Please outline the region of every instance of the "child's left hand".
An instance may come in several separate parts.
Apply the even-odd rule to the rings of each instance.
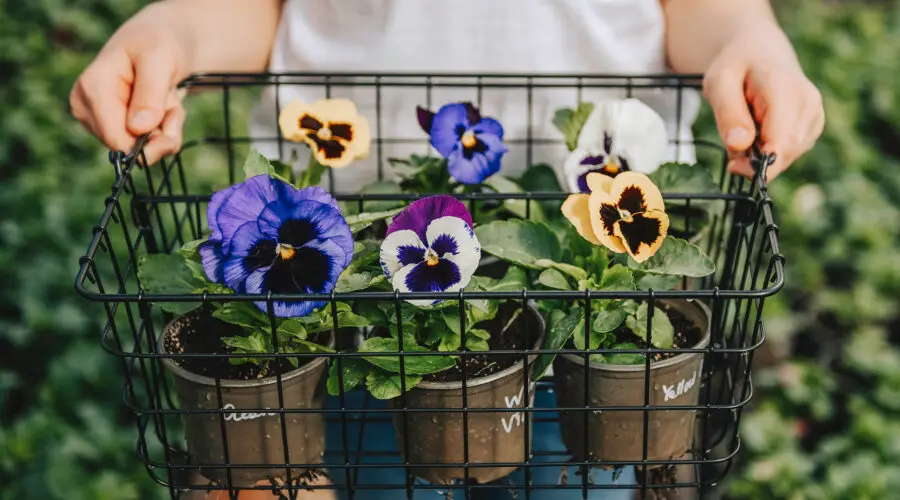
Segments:
[[[729,171],[750,177],[754,174],[745,152],[755,141],[757,133],[753,118],[762,125],[759,134],[763,151],[777,154],[777,159],[767,170],[768,182],[785,170],[799,157],[809,151],[822,133],[825,119],[821,94],[805,75],[787,38],[774,24],[762,23],[750,29],[744,29],[728,42],[713,60],[705,74],[703,85],[704,93],[714,112],[719,131],[730,155]]]

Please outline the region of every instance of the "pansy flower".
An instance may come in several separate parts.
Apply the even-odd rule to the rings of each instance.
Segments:
[[[574,194],[569,196],[562,206],[562,212],[582,237],[595,244],[604,246],[617,253],[626,252],[638,262],[644,262],[657,252],[666,237],[670,221],[664,210],[663,198],[659,190],[646,175],[635,172],[624,172],[614,178],[598,173],[590,173],[585,177],[591,194]]]
[[[482,117],[478,109],[469,102],[445,104],[435,113],[422,108],[417,108],[418,121],[423,130],[430,135],[430,143],[447,161],[447,167],[450,174],[457,181],[464,184],[479,184],[500,170],[502,156],[509,150],[502,142],[504,132],[501,124],[494,118]]]
[[[651,108],[638,99],[629,98],[622,100],[611,100],[598,103],[590,114],[578,136],[576,148],[565,161],[565,172],[569,188],[573,192],[589,192],[586,178],[589,173],[598,172],[614,178],[621,172],[634,171],[648,174],[655,171],[663,162],[669,142],[668,134],[664,120]]]
[[[199,248],[205,273],[210,280],[227,285],[237,293],[263,294],[312,293],[329,293],[353,256],[353,238],[349,226],[340,212],[336,200],[321,188],[313,187],[298,190],[289,184],[265,175],[258,175],[213,195],[207,209],[207,215],[211,236]],[[280,317],[305,316],[325,303],[320,301],[274,301],[274,314]],[[266,312],[266,302],[256,302],[259,308]]]
[[[292,101],[280,112],[279,123],[283,136],[290,141],[307,143],[320,164],[334,168],[343,168],[355,160],[368,155],[371,139],[368,121],[358,113],[356,106],[351,100],[335,98],[318,100],[310,104],[297,100]]]
[[[458,291],[467,286],[479,263],[481,252],[480,245],[472,228],[472,218],[464,204],[449,195],[437,195],[420,199],[412,203],[395,217],[388,229],[380,250],[380,262],[386,276],[392,283],[394,289],[403,292],[437,292]],[[414,305],[426,306],[439,302],[434,300],[410,300]]]

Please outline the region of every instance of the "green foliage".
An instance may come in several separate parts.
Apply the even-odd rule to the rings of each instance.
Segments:
[[[728,494],[733,498],[881,499],[894,497],[900,486],[898,431],[900,424],[900,352],[897,348],[900,298],[900,225],[900,154],[896,139],[900,133],[900,58],[900,6],[895,2],[821,2],[813,0],[796,0],[780,4],[779,14],[807,74],[823,95],[826,117],[825,132],[816,147],[770,185],[779,226],[779,240],[787,261],[784,291],[766,302],[767,340],[756,357],[754,382],[757,395],[754,409],[743,418],[741,434],[746,450],[743,463],[734,472]],[[715,133],[708,109],[697,129],[708,138]]]
[[[553,123],[560,132],[564,135],[567,148],[572,151],[576,148],[578,137],[584,125],[594,108],[594,103],[582,102],[574,109],[564,108],[556,111],[553,119]]]

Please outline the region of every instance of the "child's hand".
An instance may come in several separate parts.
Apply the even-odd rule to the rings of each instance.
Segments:
[[[70,94],[70,106],[72,114],[110,149],[127,152],[131,150],[137,136],[150,132],[154,133],[144,150],[149,162],[154,162],[164,155],[173,153],[180,148],[185,113],[175,89],[177,82],[185,76],[185,62],[184,45],[167,26],[166,11],[150,6],[125,24],[113,35],[96,58],[79,77]]]
[[[750,177],[753,171],[744,153],[755,141],[757,133],[748,105],[752,106],[753,115],[761,126],[760,137],[763,151],[777,154],[777,161],[768,168],[767,180],[771,181],[800,156],[810,150],[823,131],[825,117],[821,95],[812,83],[806,78],[786,37],[773,23],[761,23],[751,29],[745,29],[726,44],[713,60],[705,74],[704,93],[714,112],[720,134],[728,149],[731,160],[728,171]]]

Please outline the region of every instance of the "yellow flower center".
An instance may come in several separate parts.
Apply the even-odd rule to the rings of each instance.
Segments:
[[[632,222],[633,218],[631,212],[625,209],[620,208],[619,211],[621,218],[624,222]]]
[[[277,246],[276,250],[280,256],[282,260],[289,260],[295,255],[296,251],[293,247],[287,244],[279,243]]]
[[[435,252],[429,249],[426,254],[425,259],[426,265],[431,267],[436,266],[439,262],[439,258]]]
[[[326,126],[323,126],[318,130],[316,134],[319,139],[322,140],[329,140],[332,138],[332,134],[330,129]]]
[[[477,142],[475,135],[472,131],[467,131],[461,136],[461,141],[462,145],[466,148],[471,148],[475,146]]]
[[[619,172],[620,166],[616,161],[611,158],[609,158],[604,166],[604,170],[609,173],[615,174]]]

